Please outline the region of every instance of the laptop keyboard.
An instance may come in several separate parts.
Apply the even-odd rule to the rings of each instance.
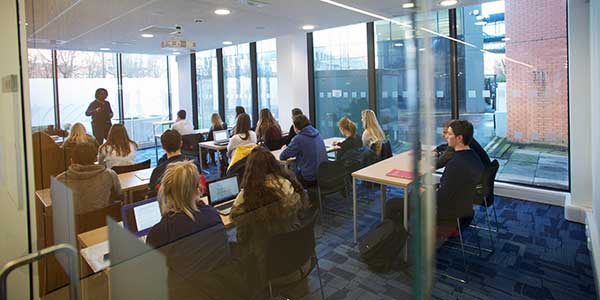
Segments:
[[[234,203],[234,201],[230,201],[228,202],[223,204],[216,207],[220,214],[226,215],[230,214],[231,209]]]

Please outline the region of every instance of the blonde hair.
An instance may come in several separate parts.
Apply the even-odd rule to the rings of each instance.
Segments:
[[[212,124],[213,128],[215,127],[220,127],[223,122],[219,114],[217,113],[213,113],[211,116],[211,126]]]
[[[376,140],[371,142],[383,142],[385,138],[384,133],[382,129],[379,124],[375,114],[371,109],[367,109],[362,111],[361,115],[363,120],[363,124],[365,131],[369,133],[369,135],[375,138]]]
[[[158,194],[160,199],[161,211],[163,215],[170,213],[176,213],[180,212],[185,214],[190,218],[195,221],[193,213],[198,211],[195,201],[200,198],[198,188],[200,176],[196,167],[191,161],[183,161],[169,164],[162,178]]]
[[[69,136],[68,137],[66,141],[69,142],[77,144],[84,143],[88,142],[88,138],[85,126],[78,122],[74,124],[73,124],[70,130]]]
[[[356,129],[356,124],[348,118],[346,117],[342,117],[338,122],[338,127],[339,127],[347,131],[352,135],[350,136],[355,136],[357,128]]]

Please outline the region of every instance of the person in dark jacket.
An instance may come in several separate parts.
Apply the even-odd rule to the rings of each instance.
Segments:
[[[161,144],[166,153],[160,158],[155,169],[152,172],[148,186],[147,197],[150,198],[156,196],[164,172],[171,163],[178,162],[190,159],[185,156],[181,153],[182,141],[181,135],[175,130],[170,129],[161,134]],[[201,168],[195,160],[193,165],[196,165],[198,171],[200,172]]]
[[[453,148],[448,146],[448,143],[437,146],[434,150],[434,154],[437,158],[436,163],[436,169],[439,169],[445,167],[452,157],[455,152]],[[469,144],[469,148],[473,150],[478,156],[486,169],[488,167],[491,165],[491,161],[487,153],[473,136]],[[447,139],[449,124],[456,120],[450,120],[443,125],[442,131],[442,135],[446,141]]]
[[[113,116],[113,112],[111,108],[110,103],[106,100],[108,93],[106,89],[102,88],[98,88],[95,93],[95,100],[90,103],[86,111],[85,116],[92,116],[92,128],[93,134],[98,144],[99,145],[103,144],[105,139],[108,135],[108,132],[112,125],[111,120]]]
[[[298,179],[305,188],[312,186],[316,184],[316,175],[320,163],[327,160],[327,154],[324,142],[317,129],[312,126],[306,116],[302,115],[296,115],[293,120],[294,131],[298,134],[293,138],[288,147],[284,146],[282,148],[283,150],[280,155],[280,160],[286,160],[292,157],[296,157],[295,165],[296,169],[295,171]]]
[[[291,141],[294,137],[296,134],[296,132],[294,130],[294,125],[292,124],[289,129],[287,138],[285,144],[285,145],[289,145]],[[303,115],[303,113],[301,109],[299,108],[295,108],[291,110],[292,116],[292,121],[294,117],[298,115]]]
[[[338,125],[340,132],[345,138],[342,142],[334,141],[333,144],[335,146],[339,146],[340,148],[336,153],[336,160],[341,160],[348,151],[359,148],[363,146],[362,140],[356,133],[356,124],[346,117],[343,117],[339,120]]]

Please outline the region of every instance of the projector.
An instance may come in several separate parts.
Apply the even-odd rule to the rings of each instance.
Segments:
[[[175,25],[175,31],[171,34],[175,35],[168,40],[161,42],[161,48],[168,50],[183,50],[194,49],[196,46],[196,42],[189,40],[184,39],[182,35],[182,30],[181,26]]]

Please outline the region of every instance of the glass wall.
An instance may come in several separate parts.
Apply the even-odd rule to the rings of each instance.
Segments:
[[[410,51],[422,53],[430,51],[433,56],[434,68],[435,123],[437,131],[441,133],[442,124],[451,118],[451,94],[449,72],[450,74],[450,44],[448,39],[439,37],[421,30],[416,31],[410,30],[406,27],[392,22],[378,21],[375,25],[375,40],[376,62],[377,114],[382,128],[391,142],[393,150],[396,153],[410,149],[410,141],[415,132],[414,124],[416,107],[415,99],[409,99],[408,74],[415,71],[416,55],[411,55]],[[448,11],[444,10],[436,12],[419,14],[415,17],[418,27],[423,27],[441,34],[448,35],[449,31]],[[412,24],[410,17],[402,17],[394,19],[404,24]],[[431,39],[431,48],[426,49],[423,40],[428,34]],[[445,142],[439,133],[436,137],[436,143]],[[421,98],[418,93],[417,102]],[[419,63],[423,63],[422,58]]]
[[[496,1],[460,8],[459,37],[467,43],[475,45],[485,51],[463,45],[459,46],[458,59],[463,72],[459,74],[459,85],[460,117],[471,121],[475,127],[475,137],[492,158],[498,159],[500,165],[497,180],[568,190],[569,186],[568,157],[568,75],[566,5],[554,5],[544,10],[532,9],[527,3]]]
[[[315,94],[316,124],[323,137],[340,136],[337,124],[338,120],[345,115],[357,123],[358,131],[362,133],[361,110],[368,108],[367,50],[366,24],[358,24],[313,32]]]
[[[97,88],[105,88],[108,92],[108,96],[107,101],[110,102],[113,113],[113,123],[118,122],[119,116],[118,91],[116,56],[114,53],[110,53],[79,51],[63,51],[59,50],[57,53],[57,69],[58,81],[60,121],[62,129],[68,130],[74,123],[79,122],[85,125],[89,134],[92,134],[91,121],[91,117],[85,116],[85,112],[88,106],[95,98],[95,92]]]
[[[256,42],[257,54],[257,66],[259,109],[267,108],[271,110],[275,118],[278,118],[279,114],[278,100],[277,95],[277,62],[276,39],[270,39]]]
[[[235,126],[235,106],[243,106],[247,114],[252,115],[252,99],[251,80],[249,44],[241,44],[223,48],[224,89],[225,93],[225,117],[226,121],[229,126]]]
[[[196,52],[196,77],[198,105],[199,128],[209,128],[211,124],[210,118],[212,113],[217,112],[218,114],[218,77],[216,51],[214,50]]]
[[[52,55],[51,50],[43,49],[34,49],[32,48],[28,50],[28,64],[31,110],[31,121],[33,127],[40,126],[55,125],[54,102],[53,71],[52,66]]]

